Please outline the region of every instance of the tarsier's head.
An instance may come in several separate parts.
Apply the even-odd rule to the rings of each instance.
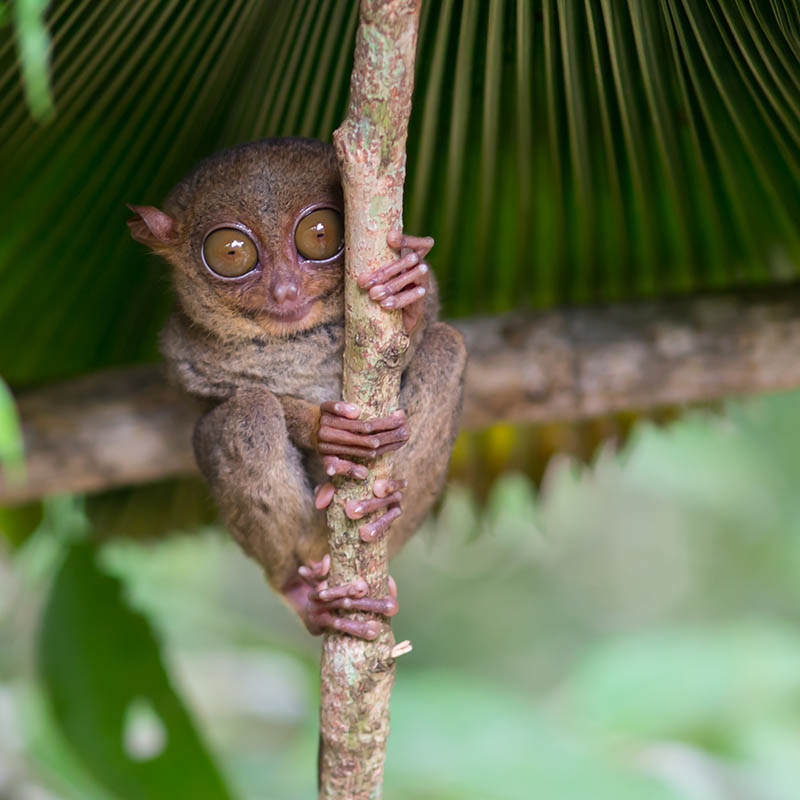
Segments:
[[[341,315],[344,231],[342,190],[333,147],[311,139],[267,139],[224,150],[200,164],[168,194],[163,210],[150,206],[129,206],[136,216],[128,221],[133,238],[151,247],[174,266],[174,282],[182,309],[194,321],[222,336],[284,335],[307,329]]]

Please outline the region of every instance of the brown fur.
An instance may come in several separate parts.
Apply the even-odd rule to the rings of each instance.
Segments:
[[[171,191],[164,206],[173,228],[159,217],[159,230],[170,230],[170,238],[150,235],[138,219],[135,235],[171,262],[179,307],[162,334],[162,349],[174,378],[191,394],[206,401],[208,409],[196,426],[194,442],[198,463],[213,492],[225,521],[242,548],[263,566],[272,585],[279,591],[295,578],[298,565],[321,558],[326,550],[325,514],[314,508],[312,487],[325,479],[315,437],[321,401],[340,399],[343,341],[343,266],[340,259],[321,268],[308,268],[299,263],[291,240],[298,213],[313,203],[342,209],[341,189],[332,147],[307,139],[273,139],[242,145],[220,153],[203,162]],[[402,383],[400,405],[408,410],[411,438],[394,456],[394,475],[408,479],[402,515],[390,528],[390,549],[394,553],[415,530],[442,487],[460,409],[465,352],[460,335],[448,325],[434,322],[438,306],[433,281],[423,317],[414,332]],[[232,222],[244,223],[259,240],[263,262],[261,271],[235,283],[218,280],[205,268],[199,254],[209,227]],[[301,298],[313,303],[311,312],[298,323],[279,322],[270,316],[269,282],[279,272],[291,273],[299,283]]]

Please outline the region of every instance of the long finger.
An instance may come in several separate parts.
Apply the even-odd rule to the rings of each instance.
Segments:
[[[406,412],[402,409],[398,409],[387,416],[362,420],[339,417],[324,413],[320,416],[320,427],[331,427],[356,433],[368,434],[398,427],[406,421]]]
[[[421,262],[421,257],[415,252],[410,252],[384,266],[369,272],[364,272],[357,277],[357,283],[363,289],[369,289],[378,284],[382,284],[395,276],[407,271],[411,269]]]
[[[387,431],[376,434],[371,438],[378,440],[378,447],[380,447],[390,443],[407,441],[410,435],[410,430],[408,424],[404,424],[404,425],[394,430]]]
[[[326,474],[331,477],[338,475],[346,475],[358,480],[366,480],[369,474],[369,470],[366,466],[358,464],[348,460],[329,455],[323,457],[323,466]]]
[[[326,554],[321,561],[317,562],[311,561],[307,564],[303,565],[298,568],[298,573],[303,580],[313,586],[322,581],[328,575],[330,568],[330,555]]]
[[[398,607],[397,598],[390,595],[384,598],[370,598],[354,599],[347,597],[327,603],[325,603],[325,608],[330,610],[337,609],[375,613],[381,614],[387,616],[392,616],[397,613]]]
[[[395,230],[387,233],[387,244],[394,249],[409,248],[423,257],[431,250],[435,243],[434,239],[429,236],[423,237],[408,235],[401,231]]]
[[[325,442],[318,442],[318,452],[324,456],[330,455],[340,457],[352,457],[370,460],[374,459],[380,452],[385,452],[384,448],[373,449],[369,449]]]
[[[319,510],[326,508],[331,502],[335,493],[335,488],[333,483],[327,482],[316,487],[314,491],[315,495],[315,507]]]
[[[421,263],[417,267],[402,274],[385,283],[376,285],[370,289],[369,294],[371,299],[378,301],[390,295],[395,294],[405,287],[416,284],[424,285],[428,283],[430,267],[425,263]]]
[[[319,443],[325,442],[335,444],[340,444],[368,449],[376,449],[383,443],[378,435],[367,435],[354,433],[335,427],[324,425],[318,429],[317,439]]]
[[[427,289],[423,286],[417,286],[399,294],[390,296],[380,302],[381,308],[388,309],[399,309],[405,306],[420,300],[427,293]]]
[[[332,428],[321,429],[318,438],[318,450],[323,454],[331,451],[323,450],[323,446],[332,445],[336,447],[343,446],[362,449],[366,452],[376,451],[381,447],[387,444],[397,442],[404,442],[408,440],[410,433],[408,425],[403,425],[402,427],[369,436],[351,433]],[[335,449],[333,453],[339,453]]]
[[[374,497],[385,497],[397,491],[402,491],[407,488],[408,481],[403,479],[395,480],[378,478],[373,485],[372,489]]]
[[[374,639],[379,635],[381,626],[377,620],[360,621],[349,617],[339,617],[330,612],[326,611],[314,615],[314,623],[319,626],[333,629],[360,638],[368,640]]]
[[[399,504],[391,507],[388,511],[377,520],[360,526],[359,531],[360,538],[365,542],[370,542],[382,535],[387,531],[392,521],[400,516],[402,512]]]
[[[314,600],[318,600],[327,603],[332,600],[336,600],[342,598],[361,598],[365,596],[368,590],[368,584],[362,579],[358,579],[350,583],[337,586],[314,589],[308,595],[309,599]]]
[[[404,446],[407,440],[403,440],[396,442],[391,443],[381,446],[376,452],[376,457],[384,454],[398,449]]]
[[[320,411],[352,419],[357,419],[361,412],[360,408],[357,404],[346,403],[343,401],[326,401],[320,404]]]
[[[394,503],[399,503],[402,499],[402,492],[397,491],[386,497],[376,497],[360,499],[352,499],[347,501],[345,505],[345,512],[348,518],[355,520],[360,519],[370,513],[381,508],[384,508]]]

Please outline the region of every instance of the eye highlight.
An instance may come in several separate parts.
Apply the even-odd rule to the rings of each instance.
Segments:
[[[222,277],[240,277],[252,270],[256,266],[258,259],[258,251],[252,239],[241,230],[234,228],[221,228],[210,233],[206,238],[203,245],[203,256],[205,263],[211,271]]]
[[[299,253],[303,258],[314,261],[325,261],[335,256],[342,250],[344,230],[342,217],[338,212],[332,209],[317,209],[304,216],[298,224],[295,233],[295,245]]]

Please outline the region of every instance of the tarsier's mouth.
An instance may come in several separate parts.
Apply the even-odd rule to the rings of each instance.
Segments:
[[[285,322],[297,322],[303,319],[310,312],[315,300],[311,300],[300,305],[286,308],[276,307],[272,307],[264,310],[265,314],[276,321]]]

